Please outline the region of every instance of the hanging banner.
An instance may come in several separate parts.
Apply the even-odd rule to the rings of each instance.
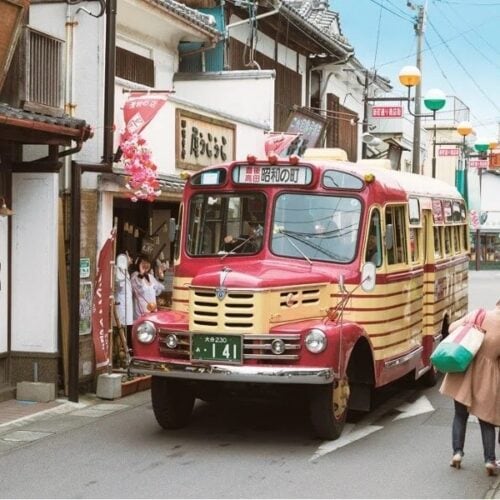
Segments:
[[[131,93],[126,101],[123,109],[125,124],[125,135],[140,134],[156,115],[168,99],[168,95],[160,93],[156,94],[140,93]]]
[[[115,232],[114,231],[103,246],[99,254],[94,288],[94,292],[92,304],[92,336],[94,345],[96,364],[96,370],[109,365],[109,337],[111,306],[112,284],[112,276],[114,245]]]
[[[470,224],[473,230],[477,230],[480,226],[479,214],[478,213],[476,210],[470,210],[469,213],[470,220]]]
[[[273,133],[269,134],[265,141],[264,147],[266,156],[273,152],[276,154],[285,156],[289,147],[300,135],[300,134],[283,133]]]

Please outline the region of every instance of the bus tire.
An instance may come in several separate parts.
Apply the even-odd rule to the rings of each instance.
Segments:
[[[347,378],[334,381],[332,384],[316,386],[311,389],[310,396],[310,417],[313,428],[317,436],[322,439],[334,440],[340,437],[346,420],[350,390]]]
[[[437,383],[439,374],[438,373],[438,372],[433,365],[431,365],[429,370],[423,375],[418,379],[418,382],[425,387],[434,387]]]
[[[195,399],[194,394],[190,387],[184,381],[153,376],[151,386],[151,392],[152,404],[155,417],[159,425],[165,429],[176,429],[181,428],[187,425],[191,416]]]

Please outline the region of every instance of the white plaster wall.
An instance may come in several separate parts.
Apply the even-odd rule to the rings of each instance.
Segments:
[[[73,6],[64,3],[32,4],[30,10],[30,26],[41,31],[52,35],[66,41],[66,20],[73,21],[73,51],[68,58],[64,57],[63,75],[70,71],[72,84],[68,89],[70,97],[68,104],[74,104],[72,113],[76,118],[83,119],[94,129],[94,136],[85,142],[81,151],[72,158],[85,162],[100,162],[102,154],[104,87],[105,17],[95,18],[78,9],[82,7],[94,12],[98,12],[98,2],[83,2]],[[85,175],[82,179],[82,188],[92,188],[96,185],[95,176]]]
[[[57,337],[58,297],[58,178],[57,174],[13,174],[13,209],[15,213],[12,217],[12,329],[11,350],[16,351],[25,351],[53,353],[58,351]]]
[[[8,326],[7,316],[8,310],[8,284],[7,280],[8,260],[8,218],[0,216],[0,353],[7,352],[8,342],[7,332]]]
[[[274,104],[274,77],[267,71],[268,76],[264,78],[242,76],[236,80],[230,79],[208,79],[175,82],[175,97],[188,100],[194,104],[211,108],[215,111],[230,114],[237,117],[260,124],[264,128],[271,128]]]

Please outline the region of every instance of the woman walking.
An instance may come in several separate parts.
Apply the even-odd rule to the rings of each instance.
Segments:
[[[447,373],[440,389],[440,393],[454,398],[455,412],[452,430],[452,437],[453,455],[450,465],[459,469],[464,455],[464,445],[467,421],[469,414],[475,415],[479,420],[484,454],[485,468],[488,475],[496,475],[500,469],[496,461],[495,450],[495,426],[500,426],[500,300],[498,300],[494,309],[486,311],[481,326],[485,333],[484,341],[469,367],[464,373]],[[477,311],[473,311],[460,320],[453,322],[449,328],[450,332],[476,317]]]

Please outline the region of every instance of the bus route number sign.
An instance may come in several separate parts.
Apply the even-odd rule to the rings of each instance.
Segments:
[[[312,178],[312,173],[310,168],[305,166],[265,166],[243,165],[238,165],[235,169],[233,179],[235,183],[250,184],[257,184],[306,185],[310,183]]]
[[[219,362],[235,364],[241,364],[242,360],[242,335],[199,334],[193,334],[191,340],[191,360],[196,361]]]

